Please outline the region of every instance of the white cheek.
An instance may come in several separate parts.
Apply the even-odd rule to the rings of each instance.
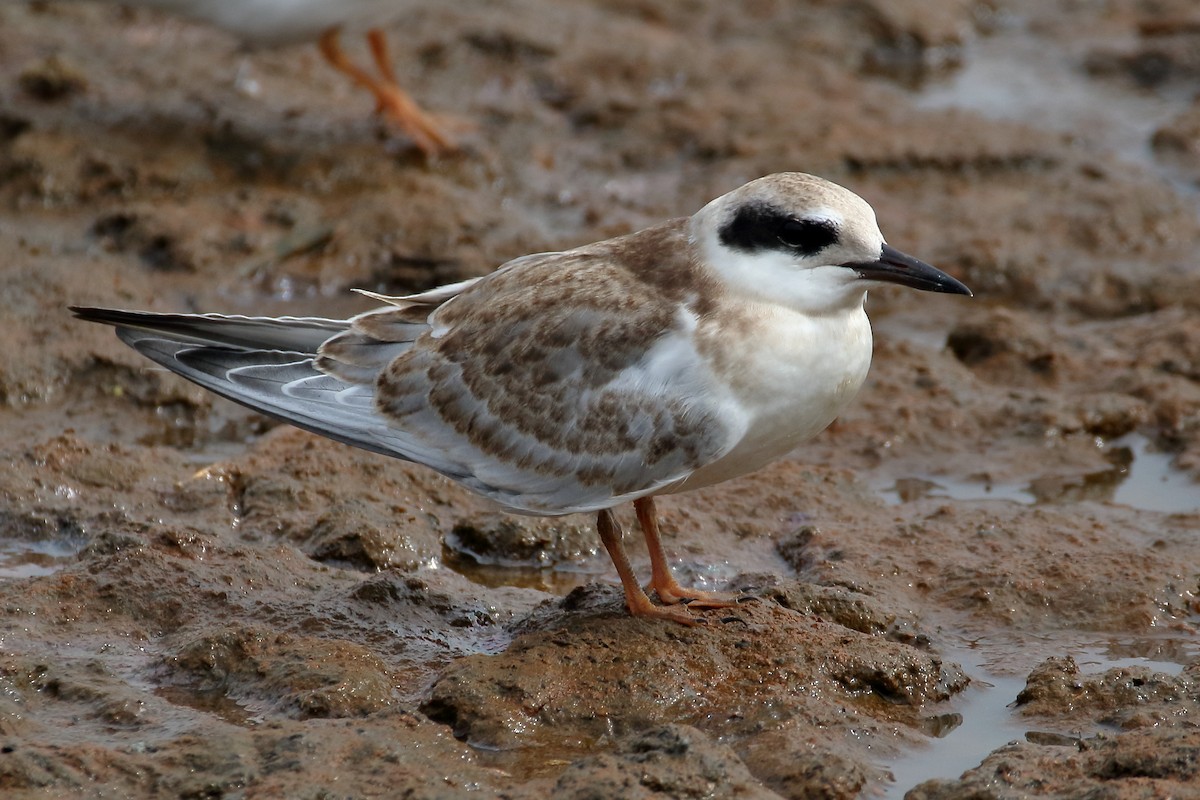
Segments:
[[[798,264],[794,256],[782,251],[740,252],[721,246],[712,238],[705,246],[707,263],[731,292],[754,299],[808,312],[822,312],[860,304],[865,287],[852,270],[836,266],[821,266],[809,267]]]

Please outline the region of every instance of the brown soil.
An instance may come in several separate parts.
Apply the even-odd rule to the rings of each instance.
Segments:
[[[370,105],[304,46],[245,54],[224,32],[109,4],[0,5],[0,246],[4,255],[0,391],[0,794],[21,797],[852,797],[887,786],[890,765],[936,751],[937,721],[964,714],[992,677],[1029,676],[1008,717],[1031,733],[987,755],[959,780],[931,765],[909,797],[1181,797],[1196,791],[1200,594],[1200,156],[1196,146],[1200,19],[1192,0],[1105,3],[1103,13],[1033,0],[686,3],[517,0],[457,11],[432,3],[394,25],[397,70],[425,104],[454,118],[468,152],[431,163],[369,114]],[[333,315],[369,308],[350,287],[397,293],[482,274],[515,255],[582,244],[684,214],[753,177],[782,170],[810,171],[847,185],[872,202],[891,243],[951,271],[977,291],[973,300],[897,291],[871,297],[877,356],[862,396],[826,434],[759,474],[661,503],[664,533],[682,579],[754,598],[693,628],[629,618],[589,518],[511,519],[437,474],[278,426],[152,368],[103,329],[71,321],[67,303],[154,309]],[[1184,511],[1168,513],[1119,491],[1149,452],[1169,456]],[[988,58],[1045,77],[1016,95],[995,97]],[[1112,663],[1084,673],[1072,658],[1099,649]]]

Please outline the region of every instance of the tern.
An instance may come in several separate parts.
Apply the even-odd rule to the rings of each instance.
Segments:
[[[421,108],[400,85],[392,66],[386,35],[380,26],[403,16],[415,7],[413,0],[121,0],[121,5],[153,8],[210,24],[230,32],[252,47],[274,47],[316,41],[325,60],[375,97],[376,111],[397,125],[427,157],[443,155],[456,150],[455,142],[435,118]],[[354,63],[342,50],[339,36],[344,29],[365,35],[377,74]]]
[[[695,624],[689,608],[730,606],[733,596],[685,588],[673,578],[658,530],[654,497],[706,487],[755,471],[826,428],[862,387],[872,357],[872,333],[863,305],[869,288],[891,283],[926,291],[971,295],[957,279],[885,243],[870,204],[843,187],[801,172],[761,177],[710,202],[693,215],[576,249],[519,257],[486,276],[396,298],[362,291],[383,306],[347,319],[176,314],[73,307],[78,318],[114,326],[120,339],[153,361],[224,397],[313,432],[365,449],[425,465],[518,514],[596,513],[598,533],[616,567],[631,614]],[[625,551],[613,508],[631,501],[649,550],[655,604],[639,584]]]

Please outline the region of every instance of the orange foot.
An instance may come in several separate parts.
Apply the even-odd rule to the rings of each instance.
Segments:
[[[639,590],[632,594],[626,586],[626,603],[631,616],[652,619],[658,619],[670,621],[692,627],[706,623],[705,619],[692,616],[688,611],[686,606],[681,607],[661,606],[653,604],[645,594]]]
[[[432,115],[425,111],[402,89],[398,85],[382,84],[376,87],[377,112],[394,123],[409,136],[421,151],[428,157],[435,157],[452,153],[459,149],[457,143],[445,130],[443,125]]]
[[[683,587],[673,579],[665,585],[651,585],[660,600],[666,605],[683,604],[695,608],[723,608],[736,607],[743,601],[750,598],[747,596],[724,592],[712,592]]]
[[[422,109],[410,95],[401,88],[392,69],[383,32],[375,28],[368,32],[367,37],[375,64],[380,74],[378,78],[349,60],[341,48],[338,40],[339,30],[333,27],[320,37],[319,45],[321,53],[334,68],[347,75],[356,83],[371,92],[375,98],[377,111],[393,122],[406,133],[428,158],[455,152],[459,147],[432,115]]]

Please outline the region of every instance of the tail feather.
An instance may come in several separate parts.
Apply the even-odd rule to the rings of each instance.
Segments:
[[[370,425],[364,425],[364,418],[374,421],[371,393],[362,387],[350,386],[314,369],[311,357],[295,352],[238,350],[170,340],[143,330],[119,327],[117,333],[120,339],[147,358],[214,393],[259,412],[304,429],[351,445],[394,457],[398,455],[395,450],[371,435]],[[361,396],[355,403],[345,396],[357,391]],[[310,384],[304,393],[295,391],[305,383]]]
[[[374,346],[349,333],[346,342],[366,364],[340,363],[319,354],[327,339],[347,332],[355,321],[314,318],[264,318],[215,315],[163,314],[80,307],[71,309],[80,319],[112,325],[123,342],[152,361],[221,396],[259,412],[317,434],[386,456],[422,463],[456,480],[473,481],[470,471],[411,432],[393,427],[375,406],[375,375],[392,351],[400,352],[411,346],[411,342],[382,342]],[[337,366],[336,370],[320,368],[324,361]]]
[[[175,341],[261,350],[274,350],[315,355],[321,344],[337,334],[349,329],[350,321],[310,317],[286,317],[274,318],[211,314],[181,314],[142,312],[100,308],[71,306],[70,310],[80,319],[111,325],[120,328],[158,333]]]

